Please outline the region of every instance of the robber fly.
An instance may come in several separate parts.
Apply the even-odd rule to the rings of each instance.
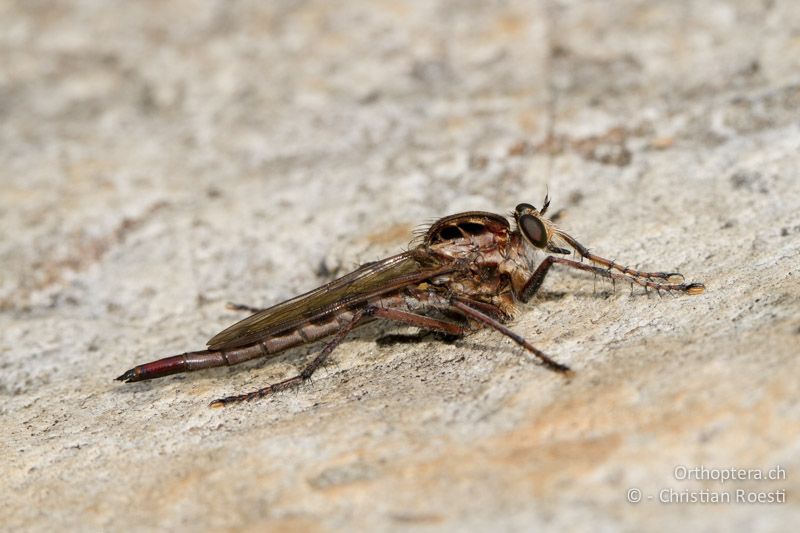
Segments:
[[[694,296],[705,291],[702,283],[685,283],[682,274],[670,272],[641,272],[596,255],[544,216],[550,200],[546,197],[541,211],[526,203],[519,204],[511,216],[514,223],[499,214],[474,211],[447,216],[433,223],[418,242],[407,251],[364,266],[321,287],[264,310],[238,305],[233,307],[255,313],[222,331],[207,342],[207,349],[164,358],[134,367],[115,379],[126,382],[142,381],[182,372],[235,364],[259,357],[271,357],[290,348],[325,338],[330,338],[316,357],[297,375],[249,393],[225,397],[211,402],[212,407],[263,397],[299,385],[310,377],[354,328],[375,320],[384,320],[452,336],[461,336],[478,328],[489,327],[505,335],[534,355],[543,366],[558,373],[571,374],[569,367],[555,361],[503,324],[513,319],[519,303],[527,303],[536,294],[553,265],[562,265],[616,281],[624,281],[658,291],[683,292]],[[545,252],[544,259],[537,263],[537,252]],[[581,260],[563,257],[575,253]]]

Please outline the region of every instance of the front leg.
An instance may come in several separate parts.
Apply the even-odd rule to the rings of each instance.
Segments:
[[[580,256],[605,267],[609,270],[613,269],[631,277],[640,278],[669,280],[673,278],[680,278],[681,282],[685,278],[682,274],[675,272],[649,272],[641,271],[619,264],[614,261],[597,255],[593,253],[585,246],[580,243],[570,235],[561,231],[557,231],[557,235],[564,239]]]
[[[614,280],[625,281],[658,290],[678,291],[693,295],[702,294],[705,289],[703,283],[674,284],[650,281],[654,278],[668,279],[674,276],[684,277],[676,273],[648,273],[640,272],[609,262],[610,268],[603,268],[564,258],[552,256],[548,256],[541,263],[530,278],[516,296],[521,302],[526,303],[536,294],[553,264],[558,263],[576,269],[590,272]],[[613,267],[620,272],[615,272],[610,269]],[[590,259],[596,256],[584,255]]]

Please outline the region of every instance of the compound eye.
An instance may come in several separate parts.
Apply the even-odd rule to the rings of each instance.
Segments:
[[[519,225],[521,230],[527,239],[536,247],[543,248],[548,244],[548,238],[546,229],[542,221],[535,217],[530,215],[522,215],[519,219]]]
[[[526,203],[521,203],[516,206],[515,210],[517,215],[521,215],[523,212],[536,211],[535,207],[530,204]]]

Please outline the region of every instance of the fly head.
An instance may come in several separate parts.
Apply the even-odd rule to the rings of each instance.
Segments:
[[[553,232],[550,222],[532,204],[522,203],[515,208],[514,216],[519,230],[524,239],[529,243],[538,248],[542,249],[547,248],[550,242]],[[550,201],[546,198],[542,212],[546,209]]]

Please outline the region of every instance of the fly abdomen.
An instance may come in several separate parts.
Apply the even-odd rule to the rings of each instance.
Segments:
[[[205,351],[188,352],[183,354],[168,357],[137,366],[125,372],[115,379],[126,382],[136,382],[188,371],[226,365],[226,359],[222,351],[217,351],[203,350]]]
[[[241,347],[191,352],[164,358],[137,366],[127,371],[115,379],[126,382],[134,382],[152,379],[178,373],[238,364],[255,358],[275,355],[287,349],[318,340],[336,333],[348,320],[352,320],[353,312],[347,309],[314,321],[309,321],[283,333]]]

